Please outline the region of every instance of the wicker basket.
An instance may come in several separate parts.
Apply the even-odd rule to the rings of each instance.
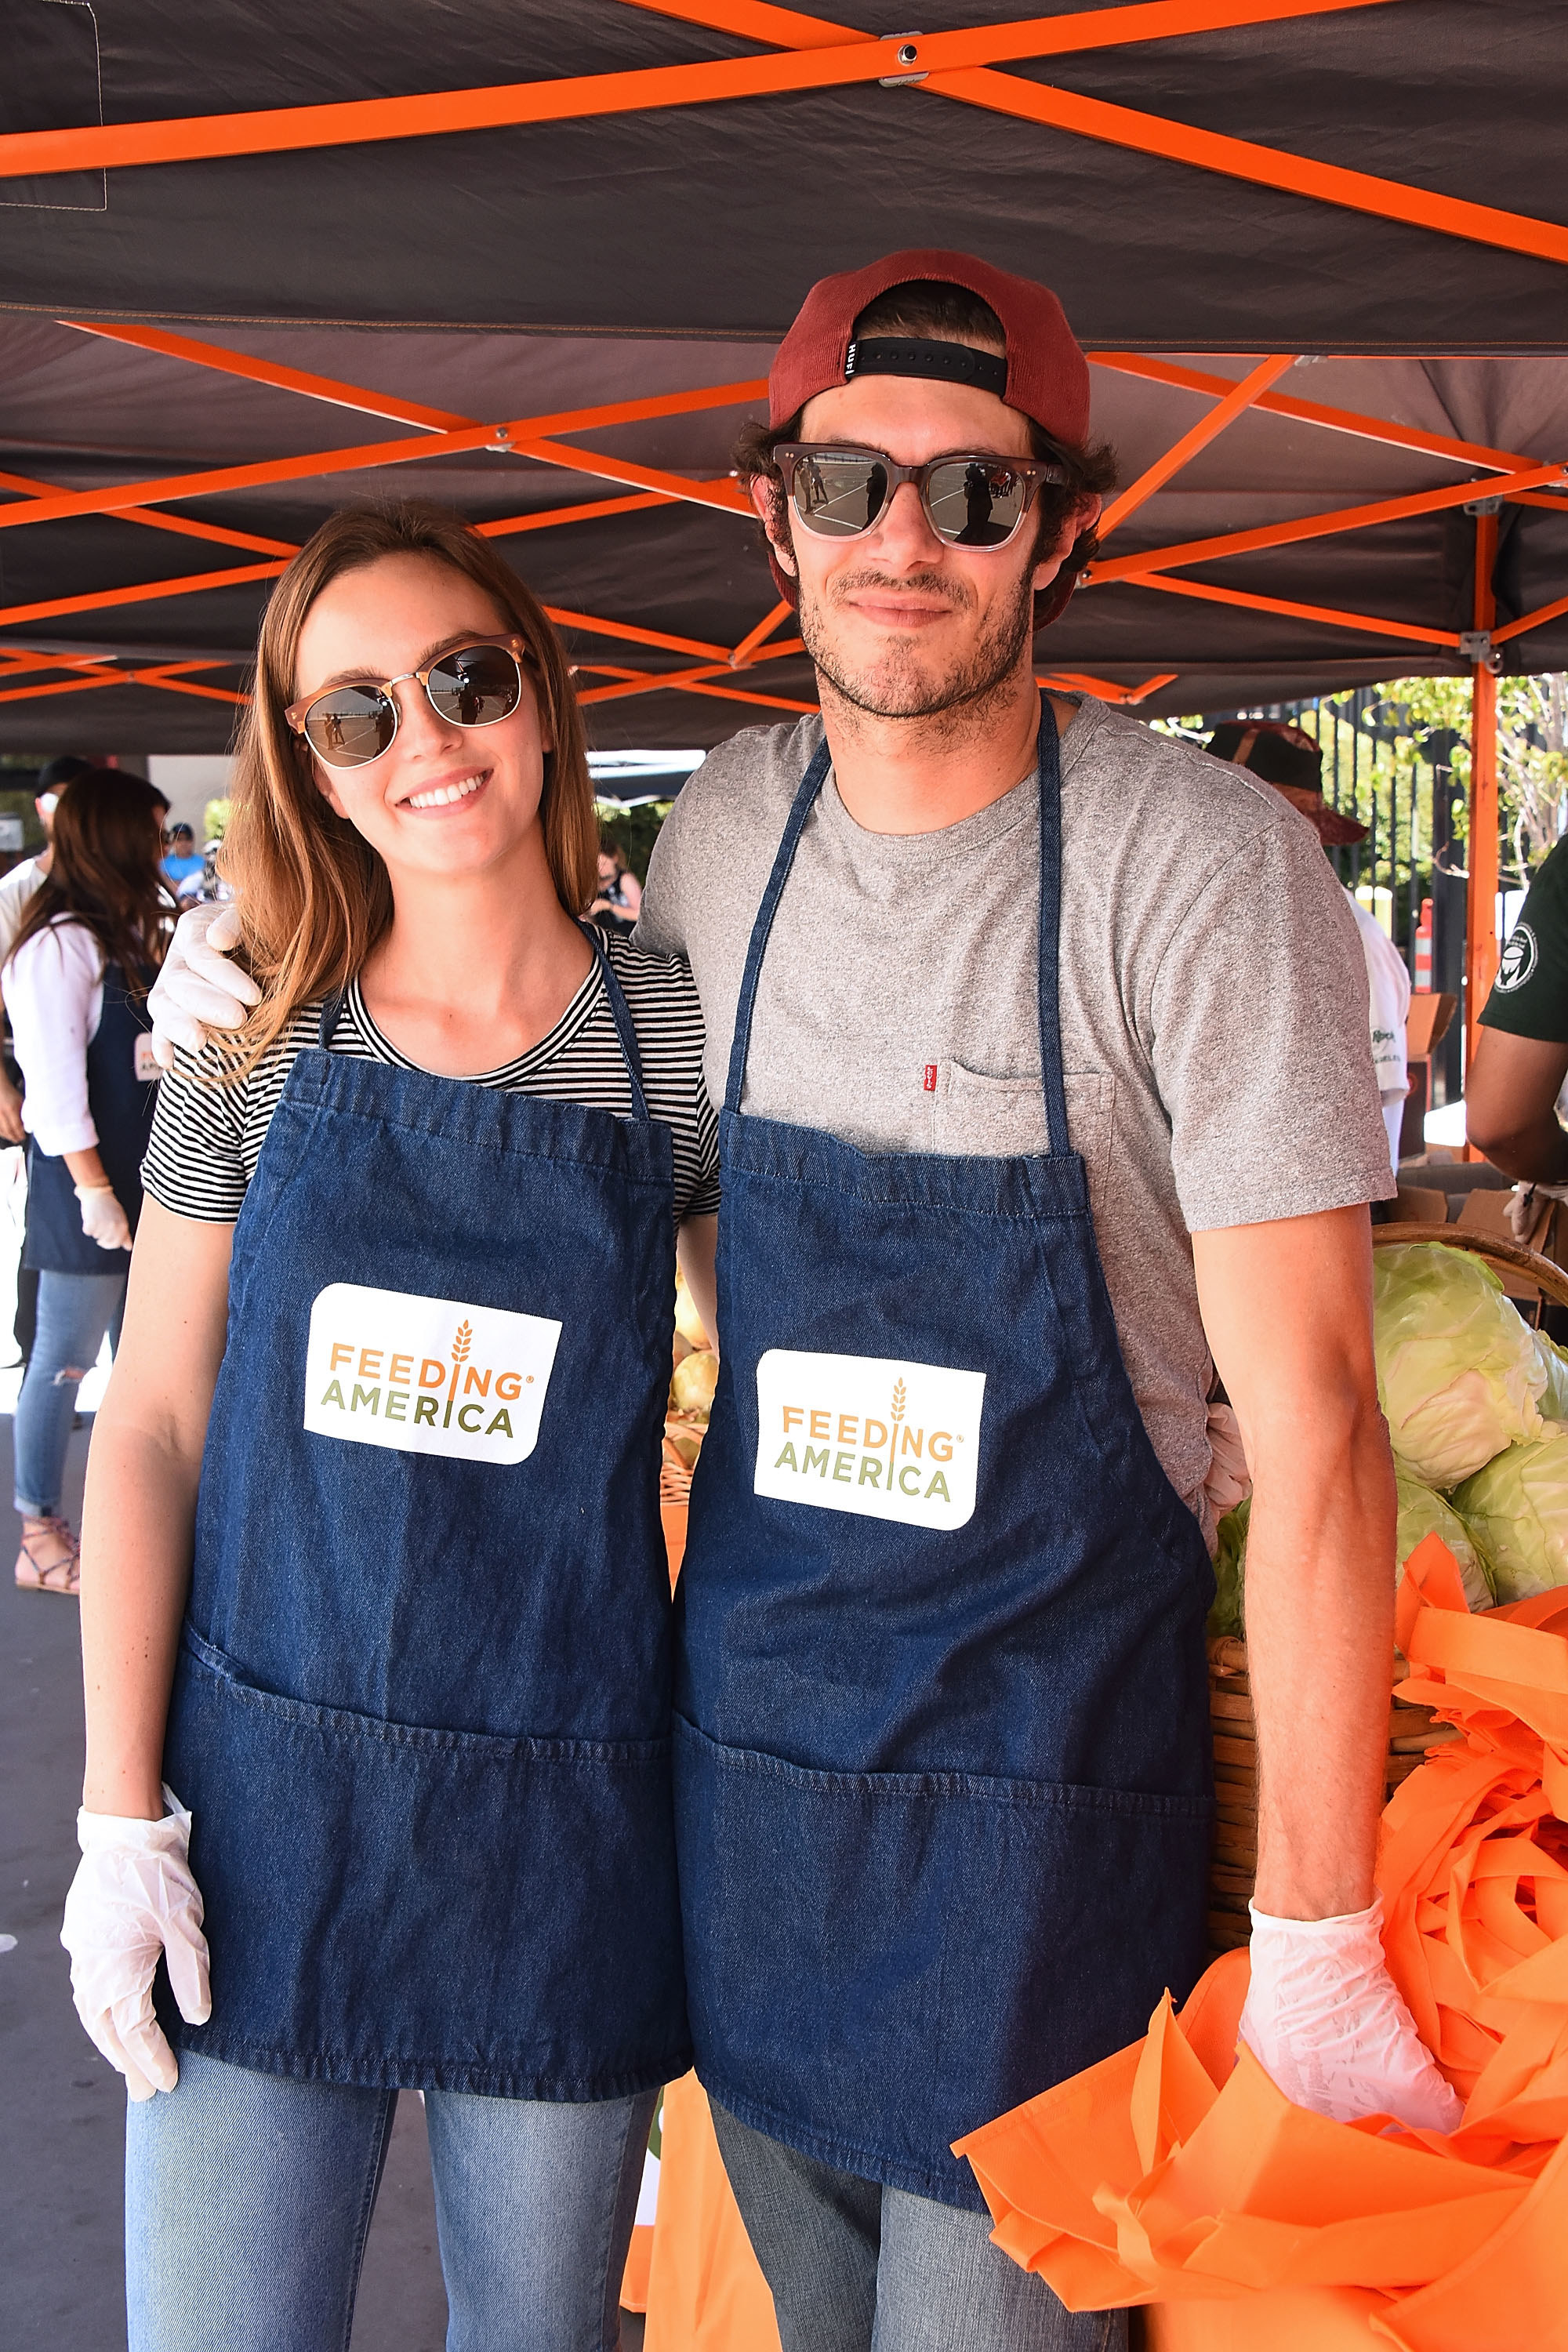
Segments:
[[[1248,1907],[1257,1867],[1258,1800],[1257,1738],[1245,1641],[1223,1636],[1208,1643],[1209,1702],[1215,1759],[1216,1832],[1210,1879],[1209,1941],[1211,1956],[1247,1943],[1249,1933]],[[1479,1255],[1497,1272],[1533,1283],[1540,1293],[1568,1306],[1568,1276],[1558,1265],[1515,1244],[1474,1229],[1394,1223],[1373,1228],[1374,1246],[1436,1242]],[[1410,1671],[1400,1657],[1394,1663],[1384,1776],[1385,1801],[1434,1748],[1463,1737],[1455,1727],[1440,1725],[1430,1709],[1403,1702],[1398,1688]]]
[[[1247,1943],[1249,1936],[1248,1905],[1256,1877],[1258,1820],[1258,1748],[1245,1641],[1222,1636],[1208,1643],[1209,1706],[1214,1745],[1216,1810],[1215,1839],[1210,1875],[1209,1948],[1211,1957]],[[1403,1702],[1397,1685],[1410,1672],[1403,1659],[1396,1661],[1384,1768],[1384,1801],[1435,1748],[1461,1738],[1458,1728],[1438,1723],[1431,1708]]]

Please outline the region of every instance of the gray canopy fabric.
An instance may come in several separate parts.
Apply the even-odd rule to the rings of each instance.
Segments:
[[[1568,499],[1552,487],[1568,453],[1568,245],[1560,158],[1568,77],[1561,6],[1426,0],[1307,8],[1179,0],[1099,11],[1096,47],[1074,7],[1050,6],[994,65],[933,65],[928,79],[732,91],[740,68],[776,80],[804,57],[837,72],[888,13],[858,0],[823,21],[747,0],[561,0],[561,4],[214,0],[197,15],[154,0],[6,0],[0,26],[0,749],[215,750],[227,744],[270,566],[346,499],[431,496],[508,530],[506,554],[566,625],[596,744],[706,744],[816,698],[784,621],[741,669],[727,661],[775,603],[752,524],[723,500],[731,445],[792,310],[816,277],[907,244],[957,245],[1051,282],[1094,359],[1095,421],[1135,483],[1268,356],[1296,362],[1118,524],[1096,574],[1036,648],[1042,673],[1095,682],[1147,713],[1250,707],[1420,670],[1466,673],[1475,654],[1477,499],[1500,479],[1493,629],[1543,613],[1496,648],[1505,667],[1568,667]],[[346,142],[129,164],[104,142],[138,124],[222,149],[233,115],[561,80],[584,77],[574,118],[405,137],[384,116],[302,130]],[[1278,525],[1452,492],[1363,528],[1278,539]],[[426,438],[429,455],[283,475],[280,462]],[[730,386],[723,404],[614,423],[578,413]],[[1002,25],[1000,0],[949,0],[942,39]],[[79,131],[64,172],[18,166],[58,162],[17,136]],[[79,494],[75,511],[17,520],[53,490]],[[598,77],[651,72],[638,105]],[[180,497],[169,478],[246,473]],[[1190,544],[1240,534],[1247,546],[1193,555]],[[520,449],[540,418],[553,456]],[[1171,37],[1119,40],[1114,18]]]

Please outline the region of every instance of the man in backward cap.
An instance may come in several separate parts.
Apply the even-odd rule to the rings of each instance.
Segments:
[[[744,733],[715,751],[683,791],[651,861],[637,936],[689,958],[702,993],[724,1168],[717,1269],[721,1380],[694,1492],[679,1604],[675,1777],[693,2033],[721,2148],[790,2352],[1083,2352],[1124,2342],[1123,2318],[1073,2314],[1001,2252],[955,2138],[1139,2036],[1165,1988],[1183,1999],[1203,1966],[1212,1801],[1203,1625],[1211,1593],[1208,1404],[1216,1364],[1239,1419],[1253,1481],[1247,1628],[1263,1775],[1247,2042],[1291,2097],[1341,2117],[1384,2110],[1448,2126],[1458,2113],[1384,1969],[1372,1874],[1393,1642],[1394,1484],[1371,1359],[1369,1201],[1391,1192],[1349,913],[1310,833],[1265,785],[1095,703],[1037,691],[1031,639],[1068,600],[1113,469],[1089,441],[1088,368],[1053,295],[964,255],[917,250],[816,285],[775,358],[768,426],[747,434],[739,460],[820,681],[821,718]],[[168,964],[159,1000],[222,1011],[223,961],[195,947]]]
[[[718,1394],[692,1499],[677,1697],[677,1797],[693,2034],[725,2161],[791,2352],[1103,2346],[1125,2323],[1073,2315],[991,2244],[981,2196],[950,2145],[977,2125],[1138,2037],[1165,1988],[1184,1998],[1204,1962],[1211,1792],[1203,1621],[1210,1600],[1207,1405],[1216,1363],[1240,1422],[1254,1485],[1247,1622],[1263,1777],[1247,2042],[1289,2095],[1328,2114],[1458,2117],[1383,1964],[1373,1876],[1393,1644],[1394,1488],[1371,1352],[1369,1202],[1392,1192],[1353,921],[1311,835],[1267,787],[1096,703],[1037,691],[1031,640],[1070,597],[1112,469],[1090,440],[1088,366],[1052,294],[963,255],[908,251],[816,286],[774,359],[768,424],[737,455],[819,680],[822,719],[743,733],[714,752],[681,793],[652,857],[637,937],[690,959],[707,1016],[709,1086],[722,1110]]]

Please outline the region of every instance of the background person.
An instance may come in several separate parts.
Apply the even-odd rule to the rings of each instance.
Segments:
[[[626,865],[623,847],[613,837],[602,835],[597,860],[597,889],[589,915],[606,928],[630,930],[640,908],[642,894],[640,882]]]
[[[163,872],[176,898],[184,899],[199,897],[205,865],[204,857],[196,851],[194,830],[188,824],[180,823],[168,829],[165,835],[166,852],[163,861]]]
[[[54,814],[59,793],[73,775],[86,772],[90,762],[76,755],[61,754],[49,761],[39,772],[34,806],[46,837],[42,851],[20,860],[0,880],[0,971],[8,960],[28,903],[49,866]],[[4,1068],[0,1066],[0,1139],[21,1144],[26,1139],[19,1093]],[[36,1302],[36,1286],[29,1286],[28,1306]],[[31,1338],[31,1315],[29,1311],[28,1345]],[[18,1313],[23,1306],[19,1292]]]
[[[1324,848],[1358,844],[1366,838],[1368,827],[1326,804],[1321,790],[1321,749],[1305,730],[1281,721],[1240,721],[1223,724],[1208,738],[1209,752],[1263,777],[1312,824]],[[1404,1108],[1409,1090],[1406,1024],[1413,987],[1405,961],[1373,913],[1347,887],[1344,891],[1361,939],[1368,992],[1372,1053],[1393,1172],[1397,1180]]]
[[[1568,1138],[1558,1118],[1557,1104],[1568,1077],[1568,843],[1559,842],[1535,872],[1517,922],[1502,950],[1498,975],[1482,1013],[1477,1052],[1466,1075],[1465,1099],[1468,1139],[1499,1168],[1522,1183],[1568,1198]]]
[[[30,1134],[25,1264],[37,1275],[37,1327],[15,1417],[16,1507],[24,1524],[15,1580],[31,1589],[74,1595],[79,1584],[78,1539],[58,1507],[79,1384],[96,1361],[105,1333],[117,1333],[142,1198],[141,1164],[153,1121],[157,1071],[150,1052],[145,997],[163,950],[168,897],[160,881],[160,800],[145,780],[117,771],[87,769],[72,777],[55,811],[51,862],[30,899],[3,977],[26,1087],[25,1116]]]
[[[132,2352],[204,2352],[218,2344],[342,2352],[398,2089],[425,2092],[453,2343],[493,2352],[609,2350],[655,2096],[689,2062],[668,1784],[670,1596],[658,1501],[679,1223],[711,1225],[716,1154],[694,990],[682,966],[583,928],[595,841],[583,731],[562,650],[542,611],[490,545],[451,514],[410,505],[333,516],[288,568],[267,607],[226,838],[258,1000],[238,1051],[167,1078],[153,1141],[123,1344],[94,1438],[83,1543],[88,1749],[79,1871],[64,1928],[82,2021],[128,2081],[127,2286]],[[154,2019],[150,1985],[161,1953],[177,2000]]]
[[[38,775],[35,808],[47,836],[43,851],[21,861],[0,880],[0,976],[15,944],[22,921],[41,877],[49,872],[55,813],[60,794],[73,776],[87,772],[91,763],[78,755],[62,754],[46,763]],[[25,1366],[30,1357],[37,1320],[37,1271],[24,1262],[17,1268],[16,1304],[13,1328],[21,1363]],[[0,1064],[0,1138],[21,1144],[26,1139],[19,1094],[6,1070]],[[153,788],[160,819],[167,814],[167,802]]]

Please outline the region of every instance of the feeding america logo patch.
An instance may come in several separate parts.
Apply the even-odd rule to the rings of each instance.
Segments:
[[[1500,992],[1512,992],[1523,987],[1533,975],[1538,962],[1538,945],[1532,928],[1522,921],[1513,930],[1503,949],[1495,986]]]
[[[963,1526],[973,1513],[985,1374],[897,1360],[771,1349],[757,1363],[759,1435],[753,1491],[782,1500],[950,1531]]]
[[[532,1454],[563,1325],[557,1320],[352,1284],[333,1284],[321,1290],[312,1305],[307,1353],[303,1426],[316,1434],[393,1449],[508,1466]]]

